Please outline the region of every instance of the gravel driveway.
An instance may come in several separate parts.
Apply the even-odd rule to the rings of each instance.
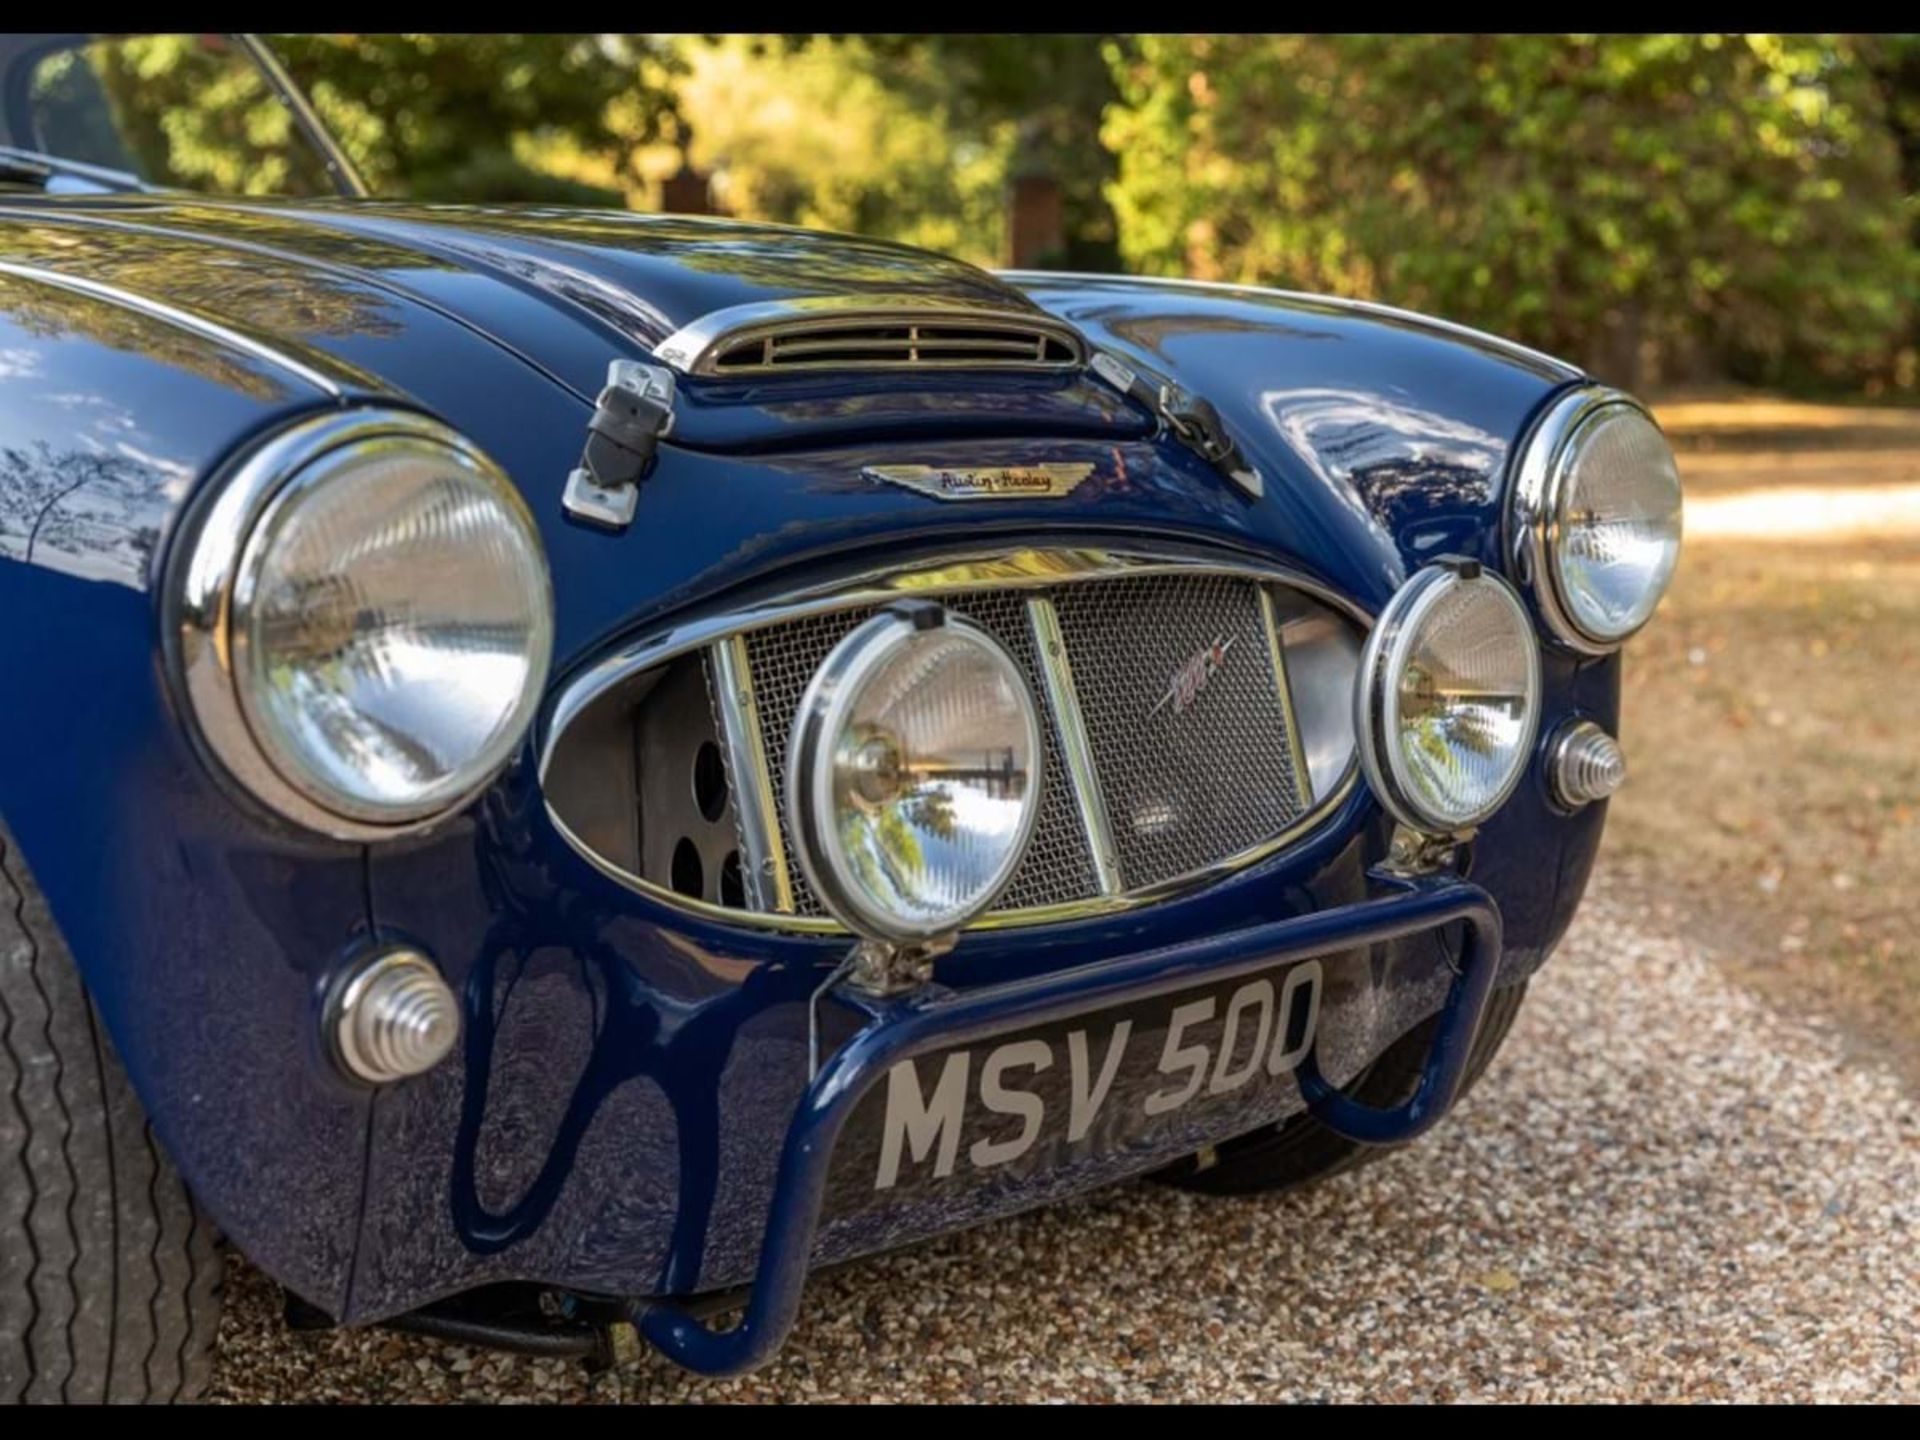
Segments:
[[[1658,937],[1635,907],[1597,887],[1560,954],[1542,975],[1503,1054],[1459,1115],[1419,1146],[1305,1194],[1260,1201],[1205,1199],[1140,1183],[869,1263],[814,1284],[782,1359],[743,1381],[703,1383],[650,1356],[589,1383],[576,1366],[475,1352],[377,1331],[293,1337],[279,1327],[276,1290],[247,1268],[235,1268],[215,1394],[234,1399],[1020,1400],[1920,1399],[1920,1108],[1889,1074],[1846,1062],[1839,1038],[1777,1019],[1685,945]]]

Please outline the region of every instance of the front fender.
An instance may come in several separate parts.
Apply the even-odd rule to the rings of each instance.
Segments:
[[[1399,557],[1383,578],[1389,591],[1434,555],[1467,554],[1505,571],[1498,549],[1501,511],[1512,453],[1534,418],[1554,396],[1584,377],[1571,365],[1480,332],[1381,306],[1241,286],[1025,272],[1008,276],[1042,307],[1079,328],[1091,342],[1210,401],[1268,481],[1317,501],[1309,508],[1324,532],[1306,542]]]
[[[213,783],[176,720],[158,659],[153,579],[186,496],[233,445],[336,396],[271,358],[110,294],[0,271],[0,737],[0,808],[36,876],[159,1137],[213,1218],[260,1262],[317,1303],[342,1306],[355,1237],[369,1102],[313,1062],[315,983],[369,924],[363,851],[311,842],[252,823]]]

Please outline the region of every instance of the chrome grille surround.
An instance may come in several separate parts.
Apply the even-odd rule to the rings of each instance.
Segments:
[[[718,377],[823,371],[980,368],[1050,371],[1072,370],[1085,362],[1087,345],[1071,327],[1040,311],[945,305],[908,295],[809,297],[743,305],[715,311],[683,327],[654,347],[655,358],[687,374]]]
[[[1351,602],[1282,567],[1190,557],[1083,549],[1028,549],[957,557],[884,571],[772,602],[696,619],[647,637],[583,672],[560,692],[540,733],[542,777],[574,720],[681,653],[728,649],[742,665],[746,706],[722,696],[718,708],[753,718],[753,742],[737,752],[762,754],[769,772],[745,788],[730,770],[736,803],[763,796],[790,911],[740,910],[681,896],[594,853],[547,804],[556,828],[597,869],[644,895],[717,921],[807,933],[844,933],[809,894],[789,856],[780,780],[792,711],[814,669],[840,637],[891,599],[937,596],[1006,643],[1050,713],[1042,725],[1050,780],[1030,850],[999,908],[972,924],[981,929],[1037,924],[1123,910],[1198,888],[1272,855],[1307,834],[1351,793],[1359,772],[1352,749],[1331,784],[1310,784],[1285,676],[1276,608],[1328,615],[1356,651],[1372,619]],[[1173,677],[1155,667],[1203,631],[1208,646],[1228,621],[1238,626],[1227,659],[1180,714],[1179,740],[1191,723],[1196,752],[1185,760],[1130,755],[1129,746]],[[1224,817],[1215,838],[1201,819],[1113,835],[1104,866],[1096,864],[1090,837],[1107,823],[1100,797],[1111,776],[1120,796],[1137,807],[1159,768],[1176,769],[1203,787],[1200,806]],[[1244,774],[1216,746],[1251,743],[1259,751],[1250,782],[1273,786],[1262,796],[1233,796],[1217,772]],[[1143,654],[1130,650],[1118,621],[1133,617],[1159,627]],[[1048,635],[1067,642],[1069,665],[1040,653]],[[1058,701],[1061,673],[1071,670],[1065,692],[1080,703],[1063,714]],[[1105,710],[1112,695],[1115,714],[1093,723],[1087,696]]]

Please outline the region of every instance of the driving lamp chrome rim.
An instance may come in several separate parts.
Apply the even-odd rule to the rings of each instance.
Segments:
[[[1542,685],[1541,660],[1533,624],[1513,586],[1502,577],[1472,561],[1442,560],[1425,567],[1408,580],[1386,605],[1363,646],[1354,695],[1356,731],[1361,769],[1370,789],[1395,820],[1420,833],[1439,836],[1468,836],[1510,800],[1526,770],[1537,739]],[[1398,682],[1425,618],[1446,595],[1461,585],[1486,586],[1509,610],[1527,662],[1526,694],[1528,702],[1524,730],[1513,745],[1514,762],[1497,792],[1466,818],[1435,815],[1423,808],[1405,774],[1398,746],[1392,740],[1398,721]]]
[[[492,783],[520,745],[536,710],[551,657],[551,625],[532,677],[503,731],[516,737],[485,773],[419,811],[381,820],[322,802],[291,781],[274,762],[249,719],[241,685],[249,595],[261,559],[253,542],[273,508],[315,478],[322,462],[339,459],[345,450],[373,456],[385,448],[429,448],[451,453],[470,472],[485,480],[534,537],[543,583],[542,603],[551,615],[551,588],[531,511],[502,470],[461,433],[424,415],[402,410],[370,408],[328,412],[296,422],[247,452],[188,519],[185,542],[174,551],[165,588],[164,643],[170,672],[193,722],[187,729],[217,771],[274,813],[306,829],[346,842],[376,841],[418,833],[456,812]]]
[[[1610,410],[1622,408],[1637,412],[1659,431],[1658,422],[1647,407],[1629,394],[1605,387],[1587,386],[1566,394],[1542,416],[1524,442],[1506,516],[1506,546],[1516,578],[1528,589],[1553,640],[1582,655],[1601,656],[1616,652],[1651,620],[1654,610],[1628,632],[1610,636],[1597,635],[1582,627],[1567,600],[1559,562],[1561,513],[1570,468],[1565,462],[1582,433]]]
[[[800,700],[790,738],[786,771],[786,799],[798,861],[811,889],[831,915],[857,935],[889,945],[917,946],[943,941],[992,908],[1023,859],[1036,824],[1044,780],[1042,743],[1037,704],[1023,673],[1004,647],[982,628],[929,600],[886,609],[849,632],[824,659]],[[845,858],[831,831],[834,748],[851,709],[875,674],[899,655],[914,636],[935,625],[967,640],[992,658],[1012,684],[1025,730],[1030,773],[1018,826],[999,869],[967,910],[925,923],[873,904],[848,872]]]

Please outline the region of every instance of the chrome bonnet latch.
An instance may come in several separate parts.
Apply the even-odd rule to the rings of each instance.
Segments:
[[[1264,480],[1227,431],[1214,404],[1171,383],[1141,374],[1105,351],[1096,351],[1089,360],[1089,369],[1112,386],[1148,408],[1168,432],[1214,467],[1252,499],[1264,494]]]
[[[624,358],[610,362],[606,385],[598,396],[580,465],[570,473],[563,495],[563,508],[571,517],[613,531],[624,530],[633,520],[641,485],[653,461],[660,441],[673,431],[675,384],[671,369]]]

